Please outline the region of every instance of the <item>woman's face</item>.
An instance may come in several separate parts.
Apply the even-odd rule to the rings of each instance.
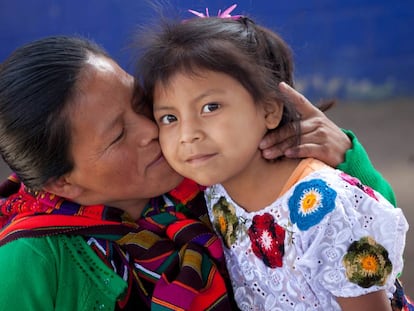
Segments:
[[[132,107],[134,82],[132,77],[124,71],[113,61],[102,56],[90,56],[88,68],[81,77],[79,91],[71,105],[68,113],[72,129],[72,156],[75,164],[73,171],[66,175],[66,183],[78,187],[72,199],[82,204],[104,204],[117,207],[127,211],[133,216],[138,216],[149,198],[157,196],[166,192],[177,186],[182,179],[167,163],[162,154],[158,140],[158,130],[156,124],[143,115],[136,114]]]

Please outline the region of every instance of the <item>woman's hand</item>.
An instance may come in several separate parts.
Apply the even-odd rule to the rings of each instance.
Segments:
[[[262,151],[263,157],[267,159],[274,159],[283,155],[292,158],[303,158],[312,157],[320,160],[333,167],[337,166],[344,161],[345,152],[352,147],[351,141],[346,134],[319,109],[313,105],[301,94],[283,82],[279,84],[279,88],[282,92],[296,108],[301,117],[300,125],[301,129],[301,135],[299,145],[293,146],[296,134],[293,127],[286,125],[266,135],[261,142],[259,147]]]

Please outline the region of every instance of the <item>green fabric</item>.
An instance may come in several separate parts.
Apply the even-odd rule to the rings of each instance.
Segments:
[[[377,170],[373,166],[364,148],[353,133],[348,130],[343,130],[346,135],[351,139],[353,147],[346,152],[345,156],[345,160],[343,163],[339,164],[337,168],[347,173],[348,174],[358,178],[362,183],[374,189],[380,193],[391,203],[396,207],[396,198],[391,186]]]
[[[0,285],[0,310],[29,311],[47,311],[51,310],[66,311],[114,310],[116,300],[126,288],[126,283],[117,275],[105,265],[81,237],[77,236],[60,236],[37,238],[21,238],[0,247],[0,274],[1,278]]]

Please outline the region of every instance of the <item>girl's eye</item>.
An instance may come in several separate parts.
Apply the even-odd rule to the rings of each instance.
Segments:
[[[202,109],[203,112],[212,112],[220,108],[220,104],[216,103],[211,103],[204,105]]]
[[[169,115],[165,115],[160,118],[160,123],[163,124],[169,124],[177,120],[177,119],[174,115],[168,114]]]

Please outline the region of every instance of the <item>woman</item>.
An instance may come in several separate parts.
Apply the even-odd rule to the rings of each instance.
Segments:
[[[5,161],[16,174],[2,189],[4,199],[1,204],[2,224],[0,239],[1,311],[12,305],[14,310],[91,310],[194,309],[229,310],[233,305],[222,260],[223,256],[219,241],[207,225],[203,196],[195,184],[183,179],[169,167],[160,152],[157,127],[144,112],[136,113],[133,109],[133,104],[140,101],[140,91],[134,93],[134,80],[96,45],[84,39],[60,36],[47,38],[30,43],[16,50],[0,67],[0,151]],[[349,139],[303,98],[291,90],[291,100],[303,106],[305,135],[302,142],[311,149],[299,150],[298,157],[308,152],[317,157],[326,147],[334,144],[318,134],[330,130],[336,144],[333,148],[339,152],[331,157],[325,154],[323,159],[335,166],[349,146]],[[363,149],[354,138],[352,142],[354,150],[347,151],[346,160],[353,157],[369,162]],[[379,174],[370,185],[393,192]],[[362,166],[368,171],[352,172],[362,179],[373,171],[372,166]],[[310,145],[313,139],[320,148]],[[281,140],[290,135],[282,133]]]

